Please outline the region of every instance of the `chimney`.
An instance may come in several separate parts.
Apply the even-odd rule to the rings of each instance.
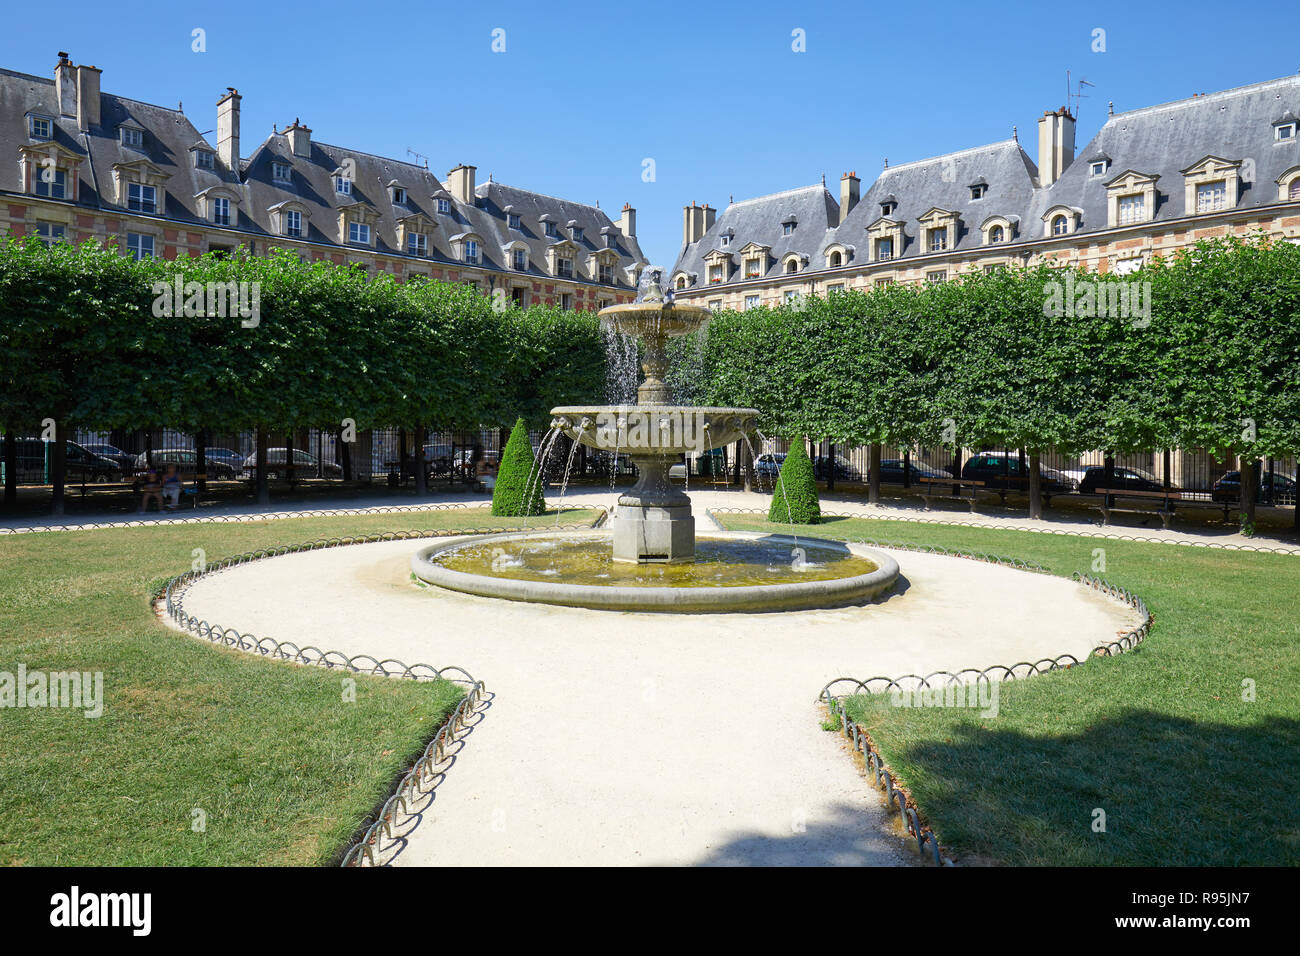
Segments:
[[[77,68],[77,93],[78,125],[80,129],[86,130],[100,125],[101,112],[100,107],[100,78],[102,71],[93,66],[84,65]]]
[[[839,224],[843,224],[852,209],[858,204],[860,197],[860,180],[856,175],[856,171],[842,174],[840,190]]]
[[[293,155],[306,158],[311,158],[311,130],[301,123],[300,119],[296,118],[294,124],[284,130],[288,137]]]
[[[217,101],[218,110],[217,127],[217,152],[223,164],[238,176],[240,159],[240,103],[242,98],[235,88],[227,88],[228,92]]]
[[[55,75],[55,80],[59,110],[62,116],[77,117],[77,102],[76,69],[66,52],[59,52],[59,60],[56,66]]]
[[[636,235],[636,210],[627,203],[625,203],[620,218],[617,223],[617,227],[626,238],[634,239]]]
[[[683,228],[684,244],[691,244],[701,239],[705,231],[704,224],[706,207],[699,207],[693,200],[690,206],[683,207]]]
[[[460,164],[449,172],[447,188],[461,204],[474,205],[476,198],[475,193],[476,167],[470,165]]]
[[[1046,187],[1057,181],[1073,161],[1075,150],[1075,119],[1064,106],[1056,111],[1046,111],[1038,121],[1038,166],[1040,186]]]
[[[703,212],[703,219],[701,232],[701,236],[708,232],[714,225],[716,221],[716,210],[706,204],[701,207]]]

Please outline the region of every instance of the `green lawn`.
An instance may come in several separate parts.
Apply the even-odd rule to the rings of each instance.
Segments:
[[[865,728],[942,842],[959,859],[1038,865],[1300,864],[1300,557],[1220,551],[1110,540],[860,519],[832,519],[803,531],[827,537],[983,551],[1035,561],[1056,575],[1091,571],[1094,548],[1104,548],[1107,566],[1103,577],[1144,597],[1156,619],[1151,635],[1136,651],[1001,687],[999,716],[983,720],[974,710],[892,708],[887,697],[855,697],[849,711]],[[727,527],[740,530],[781,530],[759,518],[719,515]],[[1092,832],[1095,808],[1105,811],[1106,832]],[[1242,700],[1245,680],[1254,681],[1256,700]],[[1011,608],[1001,625],[1017,626]]]
[[[209,561],[254,549],[327,537],[399,530],[513,527],[525,521],[472,511],[133,528],[10,536],[0,539],[0,669],[103,671],[104,715],[90,720],[79,710],[0,708],[0,865],[117,865],[318,864],[331,861],[420,751],[462,694],[455,684],[357,677],[356,703],[344,703],[341,673],[254,658],[165,628],[153,615],[148,597],[169,577],[190,568],[194,548],[203,548]],[[591,521],[593,512],[573,510],[562,517],[565,524]],[[204,833],[191,829],[195,808],[207,814]],[[525,520],[542,526],[555,522],[553,515]],[[430,660],[435,667],[459,662]]]

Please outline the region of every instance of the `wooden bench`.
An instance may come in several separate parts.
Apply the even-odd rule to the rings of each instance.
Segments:
[[[1160,491],[1149,491],[1115,488],[1097,488],[1094,493],[1100,496],[1099,502],[1103,526],[1109,524],[1111,513],[1117,512],[1158,515],[1167,531],[1175,512],[1175,503],[1184,507],[1209,507],[1223,511],[1225,523],[1229,520],[1232,501],[1218,502],[1189,496],[1204,493],[1188,492],[1172,489]],[[1163,506],[1154,509],[1133,507],[1127,508],[1116,508],[1110,501],[1115,498],[1136,500],[1151,503],[1159,501]]]
[[[920,476],[916,479],[920,488],[919,492],[923,499],[927,511],[931,510],[931,498],[942,498],[950,500],[958,500],[967,502],[973,514],[976,510],[976,496],[979,490],[984,488],[986,482],[974,480],[966,480],[958,478],[934,478],[926,476]],[[932,490],[934,486],[953,487],[958,489],[957,494],[937,494]],[[962,488],[970,488],[969,496],[960,492]]]

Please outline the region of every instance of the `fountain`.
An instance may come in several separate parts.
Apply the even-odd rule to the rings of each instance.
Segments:
[[[860,602],[892,588],[900,570],[893,557],[858,546],[783,534],[716,532],[697,539],[690,497],[671,483],[669,469],[679,457],[749,440],[760,412],[755,409],[674,405],[667,377],[667,339],[698,330],[712,314],[707,308],[675,304],[658,286],[657,276],[648,268],[642,277],[636,302],[604,308],[599,314],[607,329],[639,337],[644,343],[643,376],[634,405],[557,407],[552,410],[551,435],[562,434],[587,447],[630,458],[638,470],[636,483],[619,497],[608,530],[490,535],[423,548],[410,560],[413,573],[425,582],[473,594],[517,600],[612,609],[669,611],[798,609]],[[552,443],[543,443],[543,459]]]

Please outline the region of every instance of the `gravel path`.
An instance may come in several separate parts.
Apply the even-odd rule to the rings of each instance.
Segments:
[[[1068,581],[955,558],[900,552],[900,588],[880,605],[784,614],[652,615],[516,604],[413,586],[406,562],[427,540],[364,545],[284,556],[217,573],[198,582],[186,597],[187,612],[255,634],[412,663],[462,666],[486,683],[494,698],[395,861],[398,865],[839,864],[903,865],[913,862],[876,794],[855,769],[837,735],[821,731],[817,690],[833,677],[892,675],[1032,660],[1068,652],[1080,655],[1137,623],[1130,610]],[[1090,553],[1081,540],[1081,568]]]

